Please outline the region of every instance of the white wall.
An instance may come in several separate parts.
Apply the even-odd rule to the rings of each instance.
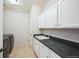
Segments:
[[[39,20],[39,16],[42,11],[41,7],[40,7],[36,5],[32,5],[30,16],[30,27],[29,31],[30,37],[30,41],[34,40],[33,39],[32,35],[35,34],[39,34],[40,32],[38,28],[38,22],[39,24],[38,20],[39,22],[38,18]]]
[[[57,29],[59,30],[55,29],[49,29],[51,30],[47,29],[49,30],[43,30],[43,33],[57,37],[65,39],[72,41],[77,42],[79,43],[79,30],[77,29],[73,29],[75,30],[71,29],[67,30],[69,29]],[[48,8],[53,4],[57,2],[59,0],[49,0],[49,1],[45,6],[43,10],[44,11]]]
[[[0,49],[3,48],[3,0],[0,0]],[[0,57],[2,57],[2,53],[0,53]]]
[[[28,13],[26,14],[27,13],[22,13],[8,10],[4,10],[4,34],[13,34],[14,36],[14,43],[15,45],[19,45],[19,44],[27,42],[28,38],[28,26],[29,18],[29,14]]]
[[[61,38],[72,41],[77,42],[79,43],[79,30],[77,28],[76,30],[70,29],[72,30],[68,29],[70,30],[66,29],[57,29],[59,30],[55,29],[52,29],[48,30],[44,30],[43,32],[46,34],[60,38]]]

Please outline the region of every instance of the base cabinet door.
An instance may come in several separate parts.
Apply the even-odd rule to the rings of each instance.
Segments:
[[[49,58],[49,50],[46,46],[41,43],[40,44],[40,58]]]
[[[61,58],[61,57],[51,50],[50,51],[50,58]]]
[[[34,42],[34,50],[37,56],[39,57],[39,41],[35,39]]]

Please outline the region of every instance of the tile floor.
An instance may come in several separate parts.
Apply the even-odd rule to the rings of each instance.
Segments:
[[[36,56],[32,48],[28,45],[22,45],[15,47],[9,57],[10,58],[36,58]]]

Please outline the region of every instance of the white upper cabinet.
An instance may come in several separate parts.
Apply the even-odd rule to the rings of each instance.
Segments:
[[[48,8],[45,12],[46,13],[43,13],[39,18],[42,20],[39,20],[40,26],[38,27],[43,28],[67,28],[72,29],[70,28],[76,29],[77,28],[78,30],[79,26],[79,0],[59,0],[57,3]]]
[[[63,0],[61,4],[62,4],[61,7],[62,7],[61,14],[62,18],[60,19],[62,19],[62,23],[61,24],[62,28],[79,28],[79,0]]]
[[[58,28],[62,28],[61,23],[62,25],[62,1],[64,0],[62,0],[58,2]]]
[[[45,13],[42,13],[39,17],[39,28],[45,28],[45,21],[46,21],[45,17]]]
[[[47,10],[46,11],[46,28],[57,28],[57,4],[56,4],[54,5],[53,5]]]

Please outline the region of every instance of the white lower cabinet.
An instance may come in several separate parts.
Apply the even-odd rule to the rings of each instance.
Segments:
[[[61,58],[61,57],[51,50],[50,51],[50,58]]]
[[[46,46],[41,43],[40,44],[40,58],[49,58],[49,50]]]
[[[34,50],[37,56],[39,57],[39,51],[40,53],[39,48],[39,44],[40,42],[39,41],[35,39],[34,42]]]
[[[39,41],[35,39],[34,40],[34,50],[36,54],[38,57],[39,58],[62,58],[60,56],[53,51],[51,50],[46,46]]]

